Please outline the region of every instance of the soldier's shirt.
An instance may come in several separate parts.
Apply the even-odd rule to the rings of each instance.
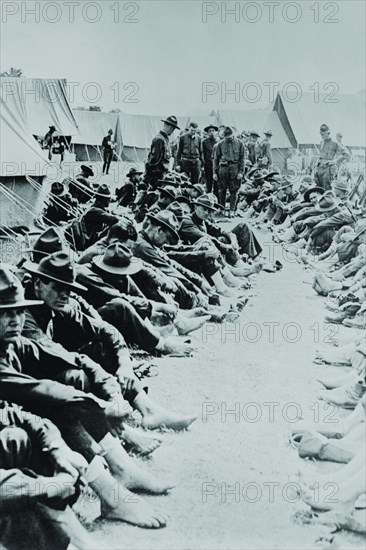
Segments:
[[[225,139],[221,140],[217,145],[215,150],[214,165],[215,172],[218,173],[219,168],[221,162],[227,162],[231,164],[237,164],[238,172],[244,174],[244,169],[245,155],[244,146],[242,142],[236,138],[232,139],[234,140],[228,141]]]
[[[212,162],[213,158],[213,152],[216,141],[214,137],[206,137],[202,142],[202,147],[203,157],[205,164],[208,164]]]
[[[319,149],[319,161],[333,161],[338,153],[340,157],[339,161],[345,161],[349,159],[349,154],[344,146],[338,142],[334,141],[330,138],[321,141]]]
[[[171,152],[170,147],[169,138],[165,132],[160,131],[158,135],[153,139],[148,157],[148,164],[150,168],[154,168],[158,169],[161,168],[169,169],[169,161],[171,157]]]
[[[202,158],[202,146],[200,137],[196,135],[192,136],[187,133],[182,135],[179,141],[177,156],[177,163],[179,164],[182,158],[184,159],[197,160]]]

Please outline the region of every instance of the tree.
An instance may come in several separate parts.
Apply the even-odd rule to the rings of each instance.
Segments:
[[[0,76],[5,77],[24,77],[23,70],[21,69],[17,69],[11,66],[9,70],[2,73],[0,73]]]

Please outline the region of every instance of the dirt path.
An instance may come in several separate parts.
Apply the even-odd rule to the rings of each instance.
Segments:
[[[146,531],[121,524],[101,523],[97,529],[102,531],[107,548],[152,549],[178,549],[325,548],[327,544],[314,545],[316,540],[330,534],[327,528],[302,523],[308,509],[298,498],[293,480],[299,470],[312,473],[325,466],[302,461],[288,442],[288,436],[294,419],[301,417],[326,419],[331,412],[316,400],[317,384],[315,377],[321,367],[312,365],[315,349],[326,344],[332,331],[323,327],[324,309],[323,302],[304,281],[310,277],[298,264],[283,256],[281,249],[275,248],[275,254],[284,264],[284,269],[276,274],[260,273],[250,294],[254,294],[241,316],[240,323],[207,326],[192,337],[200,349],[193,359],[160,359],[159,377],[149,380],[150,393],[167,406],[181,412],[196,413],[199,418],[187,434],[164,434],[164,444],[144,466],[163,478],[175,480],[177,485],[170,495],[165,497],[148,497],[151,503],[168,512],[170,519],[168,527],[160,531]],[[362,548],[360,540],[352,535],[336,535],[341,548]],[[267,255],[271,252],[265,243],[270,238],[265,234],[262,239]],[[335,466],[327,464],[329,472]]]

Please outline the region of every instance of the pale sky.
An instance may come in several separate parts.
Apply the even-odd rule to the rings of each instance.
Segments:
[[[364,0],[322,1],[233,2],[169,1],[148,0],[132,2],[101,1],[53,2],[47,0],[19,2],[1,0],[1,71],[7,70],[11,66],[22,69],[27,77],[62,78],[77,84],[71,97],[72,107],[99,104],[105,111],[117,107],[126,112],[137,113],[182,115],[192,109],[249,109],[267,107],[270,98],[269,83],[280,83],[273,89],[282,90],[290,82],[295,82],[300,90],[307,92],[318,86],[320,92],[356,93],[365,88],[365,4]],[[202,92],[204,82],[212,83],[205,103]],[[240,96],[224,94],[235,87]],[[74,22],[69,21],[72,6],[74,10]],[[224,11],[237,9],[232,16]],[[258,102],[248,101],[258,94]]]

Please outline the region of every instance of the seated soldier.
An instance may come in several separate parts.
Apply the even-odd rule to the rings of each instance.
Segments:
[[[96,544],[81,524],[70,507],[73,503],[78,492],[79,476],[84,475],[88,465],[85,459],[68,447],[55,425],[50,422],[23,410],[18,406],[0,400],[0,508],[1,512],[0,527],[0,546],[9,550],[37,550],[41,548],[52,548],[66,550],[70,542],[79,549],[100,548],[100,544]]]
[[[0,268],[0,400],[5,398],[25,407],[31,412],[52,420],[60,430],[63,437],[70,447],[83,455],[90,464],[85,474],[85,478],[101,500],[103,514],[110,518],[117,519],[145,527],[163,527],[166,521],[163,515],[154,512],[142,501],[131,500],[132,494],[123,486],[129,484],[141,490],[156,493],[166,492],[171,485],[157,481],[142,470],[130,459],[120,442],[112,433],[119,434],[122,420],[127,416],[125,407],[115,390],[107,387],[105,383],[98,385],[95,380],[93,389],[102,396],[80,390],[49,378],[50,374],[67,373],[76,367],[74,356],[46,342],[33,342],[21,336],[25,319],[25,308],[36,307],[43,303],[38,300],[26,300],[20,281],[7,266]],[[88,363],[94,371],[99,365]],[[133,506],[128,506],[127,502],[133,502]]]

